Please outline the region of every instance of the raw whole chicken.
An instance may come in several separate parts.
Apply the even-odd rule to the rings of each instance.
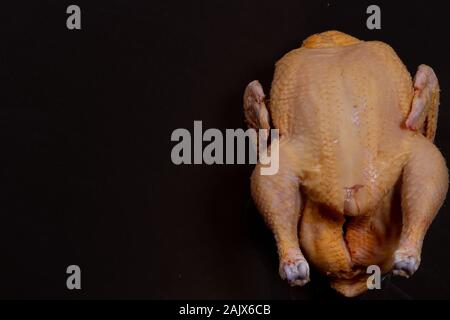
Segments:
[[[383,273],[392,272],[397,275],[410,277],[420,265],[422,244],[428,228],[443,203],[448,187],[448,172],[444,158],[433,142],[436,130],[439,99],[439,85],[435,74],[429,66],[420,65],[413,80],[405,66],[390,46],[380,41],[362,41],[341,32],[330,31],[310,36],[304,41],[301,47],[288,53],[277,62],[270,93],[270,101],[266,97],[258,81],[251,82],[244,92],[244,108],[247,124],[256,129],[274,128],[279,130],[279,138],[270,142],[279,146],[279,171],[273,175],[260,175],[261,164],[257,164],[251,178],[251,189],[254,202],[275,237],[278,250],[280,275],[292,285],[303,285],[310,280],[310,264],[328,277],[333,288],[345,296],[356,296],[367,290],[368,266],[377,265]]]

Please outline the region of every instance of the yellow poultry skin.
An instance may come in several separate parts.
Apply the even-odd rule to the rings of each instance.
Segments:
[[[416,271],[420,263],[422,243],[427,230],[442,204],[448,188],[448,172],[444,158],[433,142],[436,129],[439,98],[439,85],[433,70],[425,65],[419,66],[414,80],[390,45],[376,41],[362,41],[338,31],[329,31],[308,37],[301,47],[291,51],[276,63],[269,101],[258,81],[251,82],[244,92],[244,107],[247,123],[256,129],[279,128],[279,138],[271,143],[279,143],[279,172],[274,175],[260,175],[260,163],[256,167],[251,178],[252,198],[275,237],[279,255],[281,277],[293,285],[303,285],[309,281],[309,263],[328,277],[332,287],[345,296],[356,296],[367,290],[367,266],[378,265],[383,272],[409,277]]]

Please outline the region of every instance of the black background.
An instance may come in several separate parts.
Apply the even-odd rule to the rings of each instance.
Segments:
[[[258,78],[268,92],[275,61],[313,33],[336,29],[365,40],[383,40],[393,47],[413,74],[420,63],[434,67],[441,85],[441,110],[436,143],[448,160],[450,155],[449,133],[450,69],[447,48],[450,14],[442,1],[207,1],[18,1],[0,6],[0,127],[1,147],[0,298],[58,298],[245,299],[338,298],[319,275],[313,274],[312,282],[303,288],[291,288],[279,278],[276,250],[272,237],[253,206],[249,193],[250,165],[209,166],[205,165],[177,166],[171,163],[171,132],[177,128],[193,129],[193,120],[203,120],[203,128],[243,128],[242,95],[247,82]],[[366,294],[361,298],[450,298],[450,221],[448,205],[444,205],[429,231],[424,245],[422,266],[410,280],[393,278],[384,282],[384,290]],[[66,287],[66,267],[73,263],[82,268],[82,291],[69,291]],[[66,28],[66,7],[71,4],[80,5],[82,12],[82,30],[72,32]],[[366,8],[370,3],[381,6],[382,30],[366,29]]]

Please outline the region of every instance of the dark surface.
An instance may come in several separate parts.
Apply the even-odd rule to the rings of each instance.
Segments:
[[[172,131],[177,128],[193,129],[193,120],[202,120],[204,128],[244,128],[241,98],[246,84],[258,78],[267,89],[270,85],[275,61],[313,33],[336,29],[366,40],[376,39],[390,43],[413,74],[420,62],[433,66],[442,88],[440,118],[436,142],[446,158],[450,159],[449,125],[450,121],[450,68],[447,46],[450,20],[443,1],[377,1],[382,11],[382,30],[370,31],[365,27],[367,1],[331,1],[205,1],[75,1],[82,9],[82,31],[66,30],[66,8],[73,1],[14,1],[14,5],[2,3],[0,22],[0,134],[2,151],[0,213],[0,298],[222,298],[277,299],[306,298],[339,299],[319,276],[313,274],[313,281],[304,288],[292,288],[279,278],[275,244],[249,198],[250,165],[218,166],[174,166],[170,158]],[[425,242],[421,267],[412,279],[385,279],[383,291],[371,292],[361,298],[450,298],[450,292],[450,211],[446,203],[430,229]],[[82,291],[66,290],[66,266],[77,263],[82,268]]]

